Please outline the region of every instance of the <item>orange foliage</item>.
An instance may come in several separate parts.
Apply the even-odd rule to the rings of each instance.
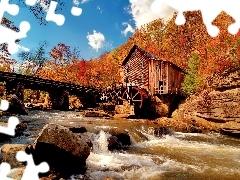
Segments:
[[[37,76],[42,78],[71,83],[85,86],[102,87],[106,87],[119,82],[120,81],[119,70],[119,65],[118,60],[114,52],[108,53],[104,53],[98,58],[91,59],[87,61],[83,59],[79,60],[74,56],[74,52],[70,50],[70,46],[66,46],[64,43],[59,43],[58,45],[52,48],[51,52],[49,52],[50,56],[54,59],[45,62],[44,67],[39,70]]]
[[[186,23],[180,27],[175,24],[176,13],[172,19],[165,23],[160,19],[154,21],[136,30],[134,35],[128,39],[128,41],[109,53],[103,53],[100,57],[91,59],[87,61],[83,59],[81,60],[73,58],[73,53],[70,49],[70,47],[62,43],[60,43],[51,49],[53,50],[49,53],[53,60],[46,63],[44,67],[40,70],[39,75],[41,77],[88,86],[105,87],[117,83],[122,82],[123,79],[120,74],[122,70],[121,67],[121,63],[128,54],[133,45],[135,44],[153,55],[159,59],[169,60],[185,70],[188,66],[188,60],[192,57],[193,53],[197,53],[200,61],[200,66],[198,69],[198,73],[204,78],[216,72],[239,66],[240,62],[240,32],[234,36],[228,33],[227,28],[234,20],[224,12],[217,17],[213,23],[220,28],[220,33],[217,37],[213,38],[208,34],[202,19],[201,11],[185,12]]]
[[[230,24],[233,23],[233,19],[225,13],[223,12],[216,18],[213,24],[219,27],[221,33],[216,37],[214,38],[209,35],[203,22],[200,11],[185,12],[186,23],[180,27],[175,24],[176,13],[171,20],[164,24],[161,19],[156,20],[136,30],[135,34],[124,44],[120,46],[117,50],[122,60],[126,57],[133,44],[135,44],[160,59],[168,60],[176,64],[182,68],[187,69],[188,61],[194,53],[198,53],[201,63],[199,68],[199,72],[202,76],[204,78],[218,71],[222,71],[240,65],[240,32],[234,36],[228,33],[227,29]]]

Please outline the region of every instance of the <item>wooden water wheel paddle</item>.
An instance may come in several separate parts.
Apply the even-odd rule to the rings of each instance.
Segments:
[[[127,87],[125,91],[124,91],[122,95],[122,99],[128,100],[130,103],[130,104],[135,106],[136,107],[140,108],[142,107],[144,98],[147,98],[148,96],[146,92],[146,91],[143,90],[137,87]]]

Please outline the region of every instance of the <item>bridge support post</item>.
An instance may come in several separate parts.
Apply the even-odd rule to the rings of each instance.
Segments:
[[[13,81],[7,81],[6,84],[6,90],[7,100],[10,96],[11,95],[15,94],[19,99],[20,100],[23,102],[24,100],[24,84],[19,82]]]
[[[54,91],[49,92],[49,96],[51,100],[52,105],[52,109],[57,110],[69,110],[69,92],[65,90],[59,90],[57,89]]]

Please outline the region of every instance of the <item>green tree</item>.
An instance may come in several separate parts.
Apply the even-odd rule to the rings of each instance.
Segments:
[[[183,92],[189,95],[196,93],[200,86],[201,81],[201,77],[199,73],[198,72],[198,68],[200,64],[200,60],[199,59],[198,54],[194,53],[190,59],[189,58],[188,64],[188,68],[187,73],[184,78],[184,82],[182,84],[182,88]]]

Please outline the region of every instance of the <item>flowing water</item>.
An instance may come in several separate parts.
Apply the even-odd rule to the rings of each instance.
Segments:
[[[203,134],[183,133],[175,132],[173,136],[155,137],[151,130],[153,125],[148,125],[140,120],[116,120],[96,118],[90,118],[82,117],[79,112],[45,111],[31,111],[28,116],[20,116],[19,120],[28,124],[29,136],[24,136],[10,139],[7,143],[32,143],[42,127],[47,123],[57,123],[65,126],[74,127],[86,127],[91,137],[93,145],[93,149],[87,160],[87,178],[93,180],[102,180],[108,177],[118,180],[133,180],[137,179],[142,180],[207,180],[236,180],[240,179],[240,140],[217,134]],[[109,135],[106,130],[110,128],[117,128],[127,130],[131,137],[131,146],[125,150],[110,152],[107,147],[107,139]],[[70,179],[82,179],[86,176],[80,175],[75,175]]]

